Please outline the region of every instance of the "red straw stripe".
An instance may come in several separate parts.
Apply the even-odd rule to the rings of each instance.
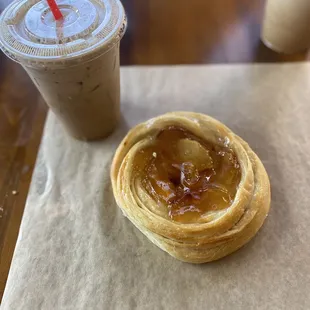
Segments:
[[[49,6],[53,14],[55,19],[58,20],[62,18],[63,18],[63,16],[55,0],[47,0]]]

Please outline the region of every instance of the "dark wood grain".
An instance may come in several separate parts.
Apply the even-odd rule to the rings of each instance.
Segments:
[[[190,1],[186,0],[171,1],[161,0],[122,0],[128,15],[128,30],[122,42],[121,56],[122,64],[157,65],[166,64],[170,65],[181,64],[229,63],[271,62],[294,61],[301,61],[306,59],[306,54],[290,55],[280,55],[271,51],[260,42],[260,30],[264,6],[264,1],[258,0],[234,0],[230,1],[224,0],[213,1],[195,0]]]
[[[19,229],[21,219],[34,165],[44,123],[47,109],[44,103],[27,75],[19,65],[6,60],[5,56],[1,53],[0,58],[0,70],[1,74],[0,83],[0,295],[2,296]]]
[[[222,63],[279,62],[288,61],[300,61],[307,60],[306,53],[294,55],[280,55],[273,52],[262,45],[259,38],[264,2],[259,0],[219,0],[215,1],[197,0],[190,1],[186,0],[170,1],[164,0],[122,0],[128,15],[128,29],[121,45],[121,64],[126,65],[160,65]],[[8,59],[0,51],[0,298],[2,296],[22,216],[47,110],[41,97],[22,68]],[[0,11],[11,1],[0,0]]]

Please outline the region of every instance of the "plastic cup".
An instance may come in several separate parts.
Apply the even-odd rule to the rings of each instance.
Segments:
[[[11,3],[5,10],[0,18],[0,47],[6,55],[23,66],[49,106],[70,134],[78,139],[85,140],[92,140],[105,137],[111,133],[116,126],[120,117],[120,91],[119,58],[119,45],[126,28],[126,16],[119,0],[58,0],[58,5],[64,18],[56,22],[46,1],[30,0],[18,0]]]
[[[310,30],[310,0],[268,0],[266,4],[262,30],[261,38],[265,45],[277,52],[288,53],[293,53],[303,51],[310,47],[310,38],[309,34]]]

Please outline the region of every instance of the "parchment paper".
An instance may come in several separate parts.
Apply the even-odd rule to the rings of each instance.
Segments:
[[[284,64],[278,65],[231,65],[163,67],[134,67],[122,69],[122,104],[124,117],[120,128],[104,142],[86,143],[73,140],[66,135],[53,115],[49,114],[38,158],[1,309],[190,309],[310,309],[310,303],[310,186],[310,64]],[[221,120],[247,141],[262,159],[270,176],[272,187],[272,208],[264,226],[250,243],[234,254],[217,262],[201,265],[193,265],[177,261],[148,241],[121,213],[114,201],[109,178],[110,163],[117,145],[130,127],[153,116],[172,110],[190,110],[207,113]]]

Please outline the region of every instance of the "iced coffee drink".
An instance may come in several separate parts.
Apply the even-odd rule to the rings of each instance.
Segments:
[[[119,121],[120,112],[119,44],[125,30],[126,20],[122,4],[117,0],[61,0],[57,2],[64,18],[56,22],[46,1],[20,0],[12,3],[3,13],[0,20],[0,46],[7,55],[22,65],[42,95],[48,105],[71,135],[79,139],[88,140],[103,138],[113,131]]]
[[[309,34],[310,30],[310,0],[267,0],[266,5],[261,37],[265,45],[278,52],[291,53],[299,52],[308,49],[310,46],[310,38]]]

